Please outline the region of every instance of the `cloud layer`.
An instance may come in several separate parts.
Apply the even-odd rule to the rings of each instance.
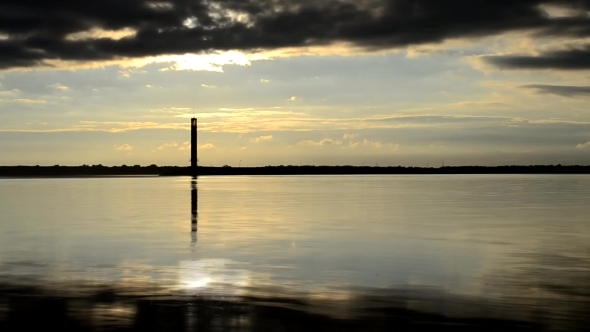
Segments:
[[[582,38],[590,37],[589,2],[584,0],[379,0],[180,0],[157,1],[137,0],[40,1],[36,0],[5,0],[0,3],[0,69],[54,65],[59,61],[100,61],[166,55],[231,50],[253,51],[289,47],[301,47],[346,42],[370,50],[377,50],[429,43],[436,43],[453,38],[467,38],[495,35],[513,31],[529,31],[537,36]],[[489,62],[502,67],[551,68],[575,69],[588,67],[588,48],[572,50],[553,51],[539,57],[527,57],[517,56],[490,58]],[[565,8],[568,15],[551,15],[546,6]]]
[[[488,56],[484,57],[484,61],[494,66],[504,69],[548,69],[571,70],[586,70],[590,69],[590,45],[582,47],[571,47],[566,49],[546,51],[538,55],[516,55]]]
[[[586,96],[590,96],[590,86],[571,86],[553,85],[533,84],[521,86],[524,88],[531,89],[542,94],[550,94],[568,97]]]

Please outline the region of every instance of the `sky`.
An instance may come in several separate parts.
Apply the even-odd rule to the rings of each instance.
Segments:
[[[132,0],[3,0],[0,4],[0,165],[71,165],[92,164],[115,165],[189,165],[190,117],[199,118],[199,164],[243,166],[316,164],[321,165],[437,166],[444,165],[562,164],[590,164],[590,0],[180,0],[158,1]]]

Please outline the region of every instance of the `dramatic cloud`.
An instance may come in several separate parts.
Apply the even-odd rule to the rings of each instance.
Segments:
[[[590,96],[590,86],[566,86],[550,85],[534,84],[521,86],[524,88],[534,90],[538,93],[545,94],[550,94],[568,97],[585,96]]]
[[[556,50],[545,52],[537,56],[527,55],[513,55],[491,56],[483,57],[484,62],[502,69],[548,69],[571,70],[590,70],[590,45],[562,50]],[[590,28],[590,22],[588,23]]]
[[[538,37],[551,36],[583,38],[590,36],[590,18],[586,14],[590,6],[586,0],[446,0],[170,0],[166,1],[134,0],[122,1],[110,0],[67,1],[2,0],[0,7],[0,69],[53,65],[57,61],[99,61],[193,53],[201,54],[217,51],[237,50],[250,51],[349,43],[368,50],[377,50],[429,43],[437,43],[454,38],[466,38],[496,35],[513,31],[529,31]],[[499,60],[501,64],[518,64],[527,59],[510,58]],[[564,9],[565,15],[555,15],[547,9],[547,5]],[[538,60],[534,68],[547,64]]]
[[[579,144],[575,147],[581,149],[590,148],[590,141],[589,141],[585,143],[584,143]]]

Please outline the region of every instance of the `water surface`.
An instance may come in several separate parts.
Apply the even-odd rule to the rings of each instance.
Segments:
[[[397,290],[418,298],[473,299],[482,303],[494,303],[497,310],[513,306],[548,311],[555,317],[566,320],[581,317],[579,306],[587,304],[590,297],[590,175],[403,175],[399,176],[326,176],[260,177],[137,178],[0,179],[0,277],[7,282],[63,283],[72,282],[106,283],[131,286],[157,284],[173,289],[205,294],[244,295],[256,288],[280,289],[317,298],[346,299],[361,291],[370,289]],[[451,305],[444,305],[435,310],[450,311]]]

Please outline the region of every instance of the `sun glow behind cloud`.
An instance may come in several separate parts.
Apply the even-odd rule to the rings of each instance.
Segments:
[[[258,55],[248,55],[242,52],[236,51],[229,51],[225,52],[216,52],[209,54],[195,54],[173,55],[162,56],[146,60],[146,63],[160,63],[169,64],[167,68],[162,68],[161,71],[167,71],[172,70],[177,71],[181,71],[185,70],[190,71],[202,71],[223,72],[223,66],[229,65],[250,66],[252,61],[265,60],[270,59],[266,56]]]
[[[254,61],[271,60],[276,57],[276,53],[271,54],[263,53],[248,53],[240,51],[216,51],[211,53],[193,54],[194,53],[163,55],[150,57],[124,58],[108,60],[86,61],[60,60],[45,60],[42,65],[33,69],[24,69],[16,68],[7,70],[10,72],[29,71],[39,70],[41,71],[64,70],[78,70],[104,68],[114,66],[118,67],[124,72],[130,68],[143,68],[149,65],[159,65],[163,67],[159,69],[161,72],[172,71],[199,71],[224,73],[224,66],[232,65],[239,66],[251,66]]]
[[[12,69],[8,71],[55,70],[61,70],[66,69],[70,70],[104,68],[114,66],[121,68],[125,77],[130,77],[125,70],[132,68],[143,68],[149,65],[162,65],[161,72],[172,71],[199,71],[224,73],[224,66],[250,66],[257,61],[272,61],[276,59],[306,56],[344,56],[348,57],[359,56],[377,56],[402,52],[402,48],[395,48],[377,51],[364,49],[349,43],[334,43],[329,45],[302,47],[285,47],[272,50],[266,50],[251,52],[237,50],[223,51],[214,51],[206,53],[198,53],[172,54],[146,57],[128,58],[122,57],[118,59],[90,61],[60,60],[51,59],[44,61],[42,66],[35,69]],[[106,38],[116,40],[133,36],[135,32],[130,30],[110,31],[95,29],[74,34],[68,37],[71,40]],[[260,83],[270,83],[271,79],[260,79]]]

